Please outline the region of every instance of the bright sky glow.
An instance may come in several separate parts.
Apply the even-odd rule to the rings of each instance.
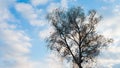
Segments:
[[[46,14],[54,9],[59,8],[68,8],[72,6],[82,6],[86,13],[91,9],[93,9],[97,10],[99,14],[103,16],[103,17],[102,21],[98,24],[98,29],[97,27],[98,32],[106,36],[114,39],[114,43],[106,50],[103,50],[101,55],[97,58],[99,58],[98,62],[101,67],[99,68],[120,68],[120,0],[0,0],[0,68],[68,68],[66,67],[70,65],[63,66],[63,63],[60,63],[61,59],[57,59],[59,58],[54,54],[51,54],[48,49],[47,49],[45,40],[53,30],[52,27],[49,26],[48,22],[45,18]]]

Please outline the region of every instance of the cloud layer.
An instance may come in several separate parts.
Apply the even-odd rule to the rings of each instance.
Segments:
[[[59,2],[55,2],[52,0],[30,0],[30,3],[20,2],[15,1],[17,0],[9,0],[11,1],[5,0],[0,0],[0,40],[0,68],[68,68],[63,65],[64,63],[60,62],[63,60],[61,58],[57,57],[57,55],[53,53],[52,54],[48,54],[47,57],[44,58],[44,60],[32,60],[30,55],[31,53],[31,48],[32,48],[34,44],[30,43],[32,42],[32,37],[23,29],[21,29],[18,27],[23,25],[17,25],[20,23],[23,24],[27,23],[30,27],[34,27],[33,30],[39,27],[40,29],[36,30],[37,34],[36,34],[38,38],[39,38],[42,40],[49,36],[53,31],[54,31],[52,27],[49,26],[46,22],[45,16],[46,12],[50,12],[54,9],[61,7],[68,8],[69,6],[67,5],[71,2],[69,1],[73,2],[73,0],[62,0]],[[114,3],[111,7],[109,6],[101,6],[100,10],[107,11],[108,11],[113,14],[109,17],[104,18],[98,26],[97,31],[98,29],[98,32],[106,36],[106,37],[110,37],[114,39],[114,43],[110,45],[111,46],[107,49],[102,51],[101,55],[97,58],[99,58],[98,63],[104,68],[119,68],[120,66],[120,42],[120,32],[119,34],[120,28],[120,23],[119,25],[120,17],[120,6],[119,4],[115,4],[116,2],[116,0],[110,0],[109,4],[110,3]],[[22,22],[18,19],[16,17],[12,11],[10,11],[10,8],[13,7],[20,16],[21,14],[22,19],[26,20],[24,21],[26,22]],[[42,8],[39,6],[43,6],[45,5],[48,4],[48,6]],[[108,3],[108,0],[102,0],[103,2]],[[27,29],[30,31],[32,30]],[[76,1],[77,3],[77,0]],[[18,22],[19,20],[19,23]],[[115,57],[112,57],[113,56]]]
[[[22,24],[23,24],[27,23],[32,26],[39,27],[44,25],[46,21],[43,19],[44,15],[42,15],[42,9],[40,9],[34,8],[37,6],[42,4],[42,5],[47,3],[49,1],[45,0],[31,0],[31,4],[29,3],[22,3],[24,2],[19,3],[14,0],[10,1],[10,2],[6,0],[2,1],[0,0],[0,16],[1,14],[0,21],[0,68],[41,68],[39,67],[46,68],[54,68],[58,67],[59,68],[63,68],[60,62],[59,64],[57,58],[54,57],[57,57],[53,54],[51,54],[45,59],[47,60],[39,61],[41,60],[36,61],[32,60],[30,56],[31,51],[30,48],[32,48],[33,44],[31,44],[32,38],[31,39],[25,31],[26,30],[19,29],[19,26],[22,26],[17,24],[21,23]],[[13,6],[17,13],[19,13],[22,17],[23,18],[29,22],[25,22],[17,21],[17,20],[13,13],[8,9]],[[46,33],[42,36],[44,39]],[[46,31],[42,31],[43,34]],[[52,30],[52,29],[53,28],[49,29]],[[48,64],[48,66],[45,65]],[[44,63],[42,62],[45,61]],[[54,58],[54,62],[53,60]],[[39,16],[40,15],[42,16]],[[48,32],[49,34],[49,31]],[[40,33],[41,35],[41,32]]]

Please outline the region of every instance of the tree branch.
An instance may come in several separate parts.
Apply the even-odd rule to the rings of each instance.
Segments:
[[[64,40],[67,47],[67,48],[71,54],[76,63],[78,63],[77,60],[71,50],[66,40],[66,37],[64,35],[64,39],[62,40]]]
[[[81,41],[80,34],[79,32],[79,42],[80,40],[79,45],[79,64],[77,65],[81,65],[82,60],[81,59],[82,56],[81,51],[81,47],[82,43],[85,39],[92,29],[92,26],[89,31],[88,30],[88,34],[87,32]]]
[[[78,45],[80,44],[75,40],[75,39],[73,35],[72,34],[70,35],[74,38],[72,39],[71,37],[67,37],[72,40]]]

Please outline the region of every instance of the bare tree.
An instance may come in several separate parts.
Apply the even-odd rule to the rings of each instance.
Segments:
[[[105,38],[104,36],[97,33],[95,28],[97,24],[98,24],[101,19],[101,16],[98,15],[95,10],[93,10],[89,11],[88,15],[85,16],[84,10],[79,7],[74,7],[67,10],[57,9],[47,15],[47,19],[49,20],[51,24],[54,28],[55,31],[52,34],[47,40],[48,44],[48,47],[52,50],[54,50],[58,52],[61,56],[62,57],[66,59],[74,64],[78,66],[78,68],[83,68],[84,65],[88,63],[89,63],[90,66],[95,60],[95,57],[99,55],[101,49],[105,47],[110,43],[112,42],[112,39]],[[75,68],[74,66],[73,64],[73,68]]]

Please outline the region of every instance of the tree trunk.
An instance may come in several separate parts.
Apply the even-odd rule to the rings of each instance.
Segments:
[[[79,64],[79,68],[82,68],[81,64]]]
[[[73,64],[73,67],[71,68],[84,68],[80,65],[82,64],[75,64],[77,63]]]

